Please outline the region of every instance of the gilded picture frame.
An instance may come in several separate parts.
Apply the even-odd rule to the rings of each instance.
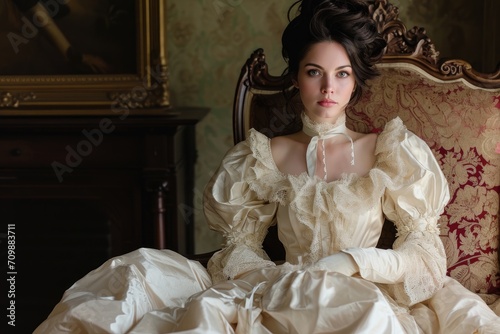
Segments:
[[[109,114],[126,111],[144,114],[165,112],[169,109],[168,72],[166,41],[166,0],[6,0],[0,7],[0,35],[5,36],[0,57],[0,115]]]

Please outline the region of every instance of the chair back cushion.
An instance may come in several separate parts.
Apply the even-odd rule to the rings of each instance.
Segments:
[[[358,104],[348,110],[348,126],[357,131],[366,133],[381,130],[387,121],[399,116],[410,130],[427,142],[440,164],[449,183],[451,199],[440,220],[441,237],[446,250],[448,265],[448,274],[474,292],[500,294],[499,251],[500,138],[500,89],[482,89],[462,80],[450,81],[442,81],[428,74],[412,64],[394,63],[380,64],[381,76],[372,81],[369,89]]]

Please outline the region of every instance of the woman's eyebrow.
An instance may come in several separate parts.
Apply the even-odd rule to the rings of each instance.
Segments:
[[[304,66],[304,67],[311,66],[319,68],[323,70],[324,68],[321,66],[317,64],[313,63],[306,63]],[[336,70],[338,70],[349,67],[353,67],[351,65],[347,64],[348,65],[343,65],[336,68]]]

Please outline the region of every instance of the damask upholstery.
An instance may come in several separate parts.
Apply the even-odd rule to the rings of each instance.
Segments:
[[[349,127],[361,132],[380,131],[387,121],[395,117],[400,117],[409,130],[415,133],[427,142],[440,164],[449,183],[451,199],[440,220],[441,237],[446,249],[448,264],[448,274],[456,279],[472,291],[479,293],[500,294],[499,249],[499,213],[500,175],[500,153],[497,146],[500,145],[500,89],[481,89],[463,81],[447,82],[432,77],[414,65],[401,63],[387,63],[380,66],[382,75],[371,83],[371,88],[356,107],[349,110]]]

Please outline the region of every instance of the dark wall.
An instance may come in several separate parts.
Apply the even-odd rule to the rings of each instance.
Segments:
[[[494,0],[401,0],[395,0],[391,2],[400,8],[400,18],[408,28],[415,26],[424,27],[440,53],[441,57],[463,59],[471,63],[474,69],[483,72],[492,72],[500,61],[500,24],[498,18],[500,11],[500,0]]]

